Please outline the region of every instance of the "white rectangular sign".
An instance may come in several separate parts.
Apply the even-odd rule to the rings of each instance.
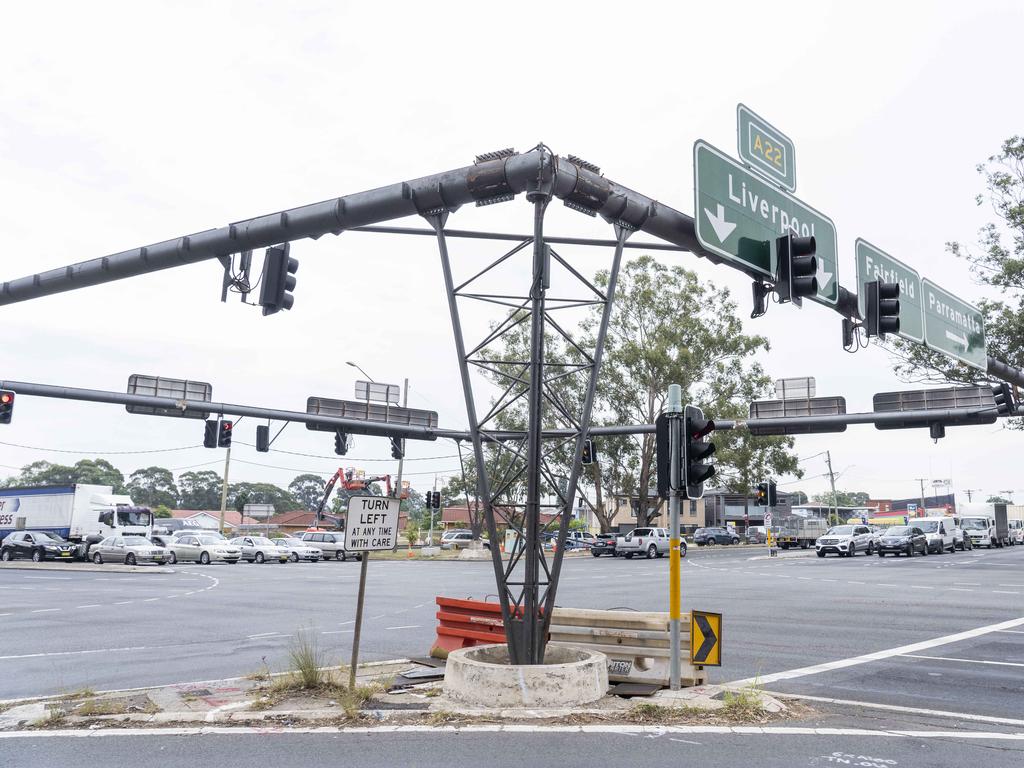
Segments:
[[[349,499],[344,548],[351,552],[392,550],[398,545],[400,499],[378,496],[358,496]]]

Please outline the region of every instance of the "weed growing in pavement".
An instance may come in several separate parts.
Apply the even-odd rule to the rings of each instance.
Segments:
[[[316,689],[324,682],[325,674],[322,669],[325,665],[325,658],[311,630],[299,630],[290,648],[289,653],[292,664],[301,680],[304,687],[308,689]]]
[[[763,719],[767,713],[762,697],[760,688],[756,683],[747,686],[737,691],[726,691],[723,697],[724,706],[719,710],[721,714],[732,720],[747,722]]]
[[[84,687],[63,697],[68,700],[74,700],[88,698],[96,697],[96,691],[90,687]]]

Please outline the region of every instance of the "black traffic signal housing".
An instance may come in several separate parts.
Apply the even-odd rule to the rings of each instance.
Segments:
[[[791,302],[800,306],[804,297],[816,296],[818,292],[817,271],[816,242],[814,236],[804,237],[788,233],[776,239],[777,262],[776,291],[780,303]]]
[[[755,506],[768,506],[768,482],[762,482],[757,485],[755,500]]]
[[[219,423],[218,442],[217,440],[218,447],[227,448],[231,446],[232,439],[233,421],[222,419]]]
[[[0,424],[8,424],[12,421],[15,398],[16,393],[9,390],[0,390]]]
[[[684,410],[683,421],[683,430],[682,479],[686,489],[686,499],[700,499],[703,495],[703,483],[715,475],[716,471],[714,465],[703,461],[714,455],[716,445],[705,439],[716,428],[713,420],[705,419],[702,411],[695,406],[687,405]]]
[[[295,275],[299,265],[298,260],[290,257],[290,243],[285,244],[267,249],[264,261],[259,300],[264,316],[292,308],[294,301],[293,293],[296,283]]]
[[[581,463],[584,465],[592,465],[596,459],[596,450],[593,441],[589,439],[586,439],[583,444]]]
[[[404,457],[403,442],[401,438],[393,437],[390,438],[391,448],[391,452],[392,458],[400,460]]]
[[[430,491],[425,494],[427,503],[426,506],[433,509],[440,509],[441,503],[441,493],[438,491]]]
[[[667,415],[663,413],[656,418],[656,452],[655,456],[656,468],[657,493],[659,498],[666,499],[670,498],[670,476],[671,466],[669,424]]]
[[[216,448],[218,443],[218,419],[210,419],[205,421],[204,443],[204,447],[209,448]]]
[[[258,425],[256,428],[256,452],[269,452],[270,444],[270,429],[269,425]]]
[[[343,432],[339,429],[337,429],[334,436],[335,442],[334,452],[338,455],[345,455],[349,447],[349,440],[348,435]]]
[[[864,327],[868,336],[876,336],[883,339],[887,333],[897,334],[900,329],[900,306],[899,295],[900,291],[898,283],[881,282],[876,280],[864,284],[865,296],[865,316]]]
[[[767,505],[774,508],[777,504],[777,484],[773,481],[769,480],[767,483]]]
[[[991,386],[998,415],[1003,416],[1009,416],[1014,414],[1016,410],[1016,405],[1011,386],[1007,383],[998,383]]]

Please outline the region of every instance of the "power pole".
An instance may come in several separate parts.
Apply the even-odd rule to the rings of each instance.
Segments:
[[[835,509],[836,518],[838,519],[838,502],[835,485],[835,479],[831,461],[830,451],[826,450],[826,460],[829,474],[833,505]]]
[[[979,492],[983,489],[965,489],[964,492],[968,497],[969,504],[972,501],[972,496],[973,492]]]
[[[920,484],[920,501],[921,503],[920,508],[923,513],[926,508],[925,497],[924,483],[926,479],[924,478],[915,478]]]
[[[220,533],[224,535],[226,508],[228,491],[230,459],[231,451],[231,446],[227,446],[226,451],[224,474],[222,486],[220,513],[219,528]]]

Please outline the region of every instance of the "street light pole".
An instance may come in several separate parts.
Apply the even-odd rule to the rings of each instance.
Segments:
[[[377,382],[356,363],[352,361],[346,361],[346,365],[353,367],[360,371],[363,375],[367,377],[372,384]]]

